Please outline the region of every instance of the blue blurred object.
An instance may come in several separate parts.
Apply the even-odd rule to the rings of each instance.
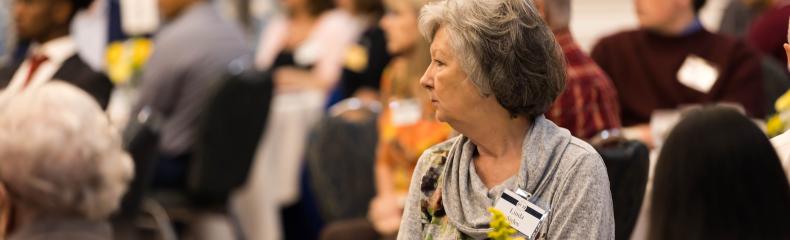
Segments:
[[[26,40],[20,40],[22,39],[18,40],[17,41],[15,46],[13,49],[9,49],[9,51],[13,50],[13,52],[10,52],[12,59],[12,61],[18,61],[20,62],[25,59],[28,49],[30,45],[30,41]]]
[[[120,9],[120,4],[119,0],[109,0],[107,6],[109,9],[108,14],[109,12],[108,31],[108,36],[107,38],[108,42],[127,40],[128,36],[122,31],[122,23]]]
[[[319,239],[320,232],[324,225],[323,218],[322,220],[317,206],[316,197],[311,190],[311,180],[306,166],[303,166],[300,172],[300,196],[298,201],[292,205],[281,208],[281,218],[283,229],[283,235],[285,240],[298,239]]]

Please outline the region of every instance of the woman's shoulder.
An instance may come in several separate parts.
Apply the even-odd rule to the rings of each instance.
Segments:
[[[544,144],[543,147],[556,150],[560,155],[557,156],[561,158],[560,163],[562,165],[574,165],[575,162],[581,159],[602,159],[596,149],[586,142],[574,136],[566,129],[560,127],[545,118],[542,117],[539,125],[546,129],[541,143],[532,143],[535,144]]]
[[[600,156],[595,148],[585,141],[580,139],[576,137],[571,137],[571,139],[569,143],[568,150],[578,155],[592,155],[600,157]]]
[[[459,135],[460,136],[451,137],[444,141],[430,147],[423,152],[423,156],[430,155],[443,154],[447,152],[451,149],[453,144],[457,139],[463,137]]]
[[[580,139],[573,137],[565,150],[560,166],[561,171],[565,173],[564,175],[572,174],[573,175],[579,175],[594,178],[607,178],[606,167],[602,158],[598,151],[586,142]]]
[[[575,137],[572,137],[564,153],[560,168],[566,170],[563,172],[606,172],[606,168],[601,156],[596,149],[586,142]]]
[[[417,163],[414,174],[425,172],[429,166],[435,166],[444,164],[447,156],[455,141],[462,136],[458,135],[460,136],[452,137],[443,142],[437,144],[425,150],[420,157]]]

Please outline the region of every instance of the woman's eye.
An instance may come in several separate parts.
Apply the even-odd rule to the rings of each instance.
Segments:
[[[445,65],[444,62],[443,62],[439,60],[434,59],[434,63],[438,66],[443,66]]]

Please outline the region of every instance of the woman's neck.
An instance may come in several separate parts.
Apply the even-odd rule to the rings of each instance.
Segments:
[[[470,131],[469,134],[465,134],[476,145],[478,154],[483,158],[489,159],[504,160],[515,158],[520,160],[521,151],[523,144],[524,138],[530,127],[530,123],[525,117],[516,117],[518,118],[500,119],[489,119],[489,125],[477,130]]]
[[[514,117],[508,110],[501,106],[494,96],[489,96],[477,103],[475,107],[470,108],[466,118],[448,122],[454,128],[472,141],[477,147],[477,151],[481,157],[491,157],[499,160],[503,156],[510,155],[515,152],[520,153],[524,138],[532,123],[530,119],[524,116],[520,116]]]
[[[507,115],[504,117],[491,117],[483,121],[479,121],[476,128],[472,129],[466,128],[459,130],[475,144],[477,153],[473,162],[476,172],[480,179],[489,189],[501,184],[510,178],[518,174],[521,168],[522,150],[526,135],[530,128],[530,121],[523,117],[511,118]]]

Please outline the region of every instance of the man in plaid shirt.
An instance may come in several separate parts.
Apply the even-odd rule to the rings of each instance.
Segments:
[[[546,117],[561,127],[568,129],[576,137],[588,140],[603,130],[620,128],[620,110],[616,91],[611,81],[592,59],[581,50],[574,40],[568,28],[570,20],[570,0],[535,0],[536,4],[544,19],[552,29],[558,42],[562,49],[567,62],[567,72],[566,89],[555,101]]]

